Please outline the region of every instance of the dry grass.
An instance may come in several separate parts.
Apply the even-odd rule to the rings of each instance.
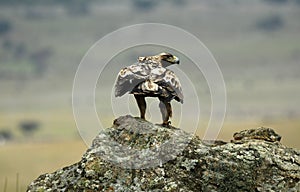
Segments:
[[[2,191],[4,187],[5,178],[7,178],[7,191],[16,191],[16,183],[17,173],[19,176],[19,191],[25,191],[26,187],[30,184],[30,182],[42,174],[52,172],[58,169],[63,167],[74,163],[80,160],[81,155],[82,155],[86,148],[85,144],[81,140],[74,141],[64,141],[52,143],[28,143],[24,144],[18,143],[10,144],[0,147],[0,187],[0,191]]]

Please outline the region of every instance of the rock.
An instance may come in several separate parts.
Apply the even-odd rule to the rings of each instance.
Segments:
[[[281,137],[270,128],[262,128],[244,131],[234,134],[234,140],[228,143],[220,141],[213,143],[209,141],[202,141],[197,137],[173,127],[166,128],[131,116],[123,116],[115,120],[113,126],[100,132],[94,140],[92,145],[83,156],[80,162],[61,169],[53,173],[41,175],[29,185],[27,191],[113,191],[180,191],[184,192],[193,191],[222,191],[300,191],[300,151],[286,147],[279,142]]]
[[[281,136],[276,133],[275,132],[275,131],[270,128],[260,127],[261,128],[246,130],[233,134],[234,140],[233,142],[247,140],[255,139],[259,140],[263,140],[273,142],[279,141],[281,140]]]

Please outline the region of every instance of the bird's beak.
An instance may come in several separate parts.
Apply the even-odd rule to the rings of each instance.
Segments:
[[[178,57],[174,56],[173,55],[174,59],[174,64],[179,64],[180,62]]]

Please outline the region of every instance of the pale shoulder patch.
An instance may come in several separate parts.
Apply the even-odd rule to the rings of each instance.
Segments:
[[[143,83],[142,84],[142,90],[147,91],[151,91],[155,92],[153,91],[158,91],[159,87],[157,84],[150,80],[148,80]]]
[[[165,73],[166,69],[162,67],[158,67],[151,70],[151,72],[152,74],[157,75],[163,75],[161,74]]]

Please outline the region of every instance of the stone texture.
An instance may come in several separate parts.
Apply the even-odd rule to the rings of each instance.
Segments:
[[[234,139],[230,142],[219,141],[214,143],[204,141],[181,130],[173,127],[166,128],[131,116],[123,116],[115,120],[113,126],[100,132],[94,140],[92,145],[83,156],[81,161],[70,166],[60,169],[53,173],[41,175],[28,186],[28,191],[121,191],[180,191],[184,192],[193,191],[206,191],[210,192],[217,191],[223,192],[228,191],[300,191],[300,151],[284,146],[279,142],[281,137],[271,129],[262,127],[257,129],[247,130],[234,134]]]
[[[233,137],[234,137],[234,141],[232,142],[238,142],[242,140],[252,140],[250,139],[263,140],[273,142],[279,141],[281,140],[281,136],[276,133],[275,132],[275,131],[270,128],[269,128],[259,127],[261,128],[245,130],[234,134]]]

